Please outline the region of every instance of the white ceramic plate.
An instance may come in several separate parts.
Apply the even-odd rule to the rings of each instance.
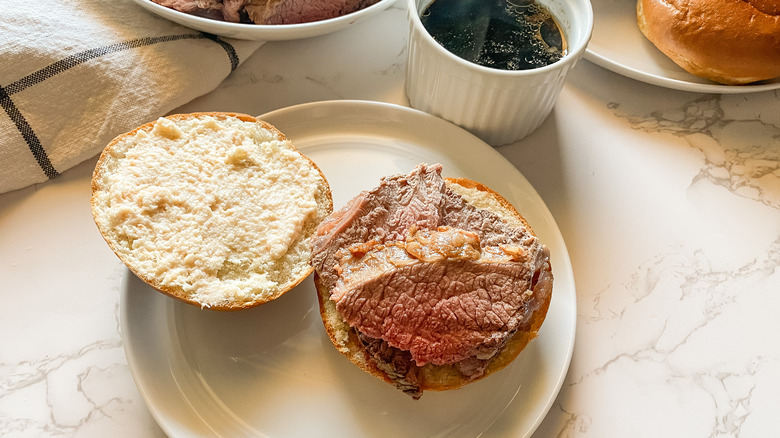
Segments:
[[[283,25],[262,25],[234,23],[200,17],[180,12],[160,5],[149,0],[133,0],[139,5],[152,12],[179,24],[204,32],[231,38],[259,41],[271,41],[292,40],[318,36],[340,30],[360,20],[378,13],[390,6],[396,0],[381,0],[373,5],[347,15],[320,21],[307,23]]]
[[[646,39],[636,25],[636,0],[591,0],[594,12],[594,29],[592,38],[586,51],[585,58],[594,63],[622,75],[648,83],[668,88],[694,92],[728,94],[756,92],[776,89],[780,88],[780,78],[750,85],[736,86],[722,85],[691,75],[675,64]]]
[[[576,301],[572,270],[564,241],[550,212],[528,181],[495,150],[457,126],[416,110],[388,104],[353,101],[336,101],[299,105],[260,116],[277,127],[323,170],[331,185],[336,209],[361,190],[373,188],[382,176],[409,172],[418,162],[443,163],[445,175],[469,177],[493,187],[516,205],[551,251],[555,280],[552,304],[540,333],[511,365],[495,374],[456,391],[426,392],[418,402],[359,369],[334,349],[324,330],[311,277],[275,302],[235,314],[204,310],[164,297],[128,272],[122,292],[121,324],[127,358],[138,388],[161,427],[172,437],[215,435],[228,437],[245,436],[293,437],[329,436],[352,437],[377,436],[397,437],[476,436],[486,431],[492,436],[530,436],[547,413],[562,384],[570,362],[575,335]]]

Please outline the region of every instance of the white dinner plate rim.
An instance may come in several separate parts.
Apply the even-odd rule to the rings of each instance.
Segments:
[[[523,425],[522,430],[513,430],[512,436],[530,436],[538,427],[550,409],[562,386],[572,359],[576,326],[576,294],[572,268],[565,243],[554,219],[541,198],[517,169],[512,177],[522,181],[532,192],[527,194],[538,199],[539,204],[533,207],[543,209],[555,238],[554,246],[562,252],[558,256],[560,263],[554,267],[555,281],[564,283],[564,287],[555,289],[555,293],[564,294],[562,307],[559,311],[563,320],[569,325],[561,329],[563,342],[555,347],[563,352],[562,359],[552,368],[544,371],[553,373],[552,384],[543,396],[544,400],[540,400],[540,414],[529,423]],[[185,305],[156,293],[155,299],[165,299],[165,305],[161,308],[152,309],[148,314],[138,314],[138,309],[128,307],[128,284],[134,277],[130,270],[125,270],[124,285],[121,291],[120,314],[120,324],[126,356],[131,373],[142,396],[150,412],[165,433],[172,437],[189,435],[180,432],[185,429],[160,406],[160,400],[156,399],[149,387],[158,376],[150,376],[139,358],[138,343],[156,342],[154,339],[140,339],[139,333],[146,329],[139,327],[138,318],[166,318],[173,313],[170,308],[175,305]],[[349,100],[339,100],[307,103],[280,109],[265,114],[259,117],[273,123],[280,117],[305,111],[316,111],[320,114],[337,114],[346,110],[367,114],[375,111],[401,114],[405,117],[425,119],[429,122],[436,124],[436,129],[458,130],[466,143],[484,145],[483,154],[494,155],[493,159],[502,160],[514,169],[497,151],[466,131],[441,119],[411,108],[387,103]],[[158,341],[152,348],[163,350],[164,346]],[[531,342],[541,342],[542,334],[538,339]],[[499,416],[511,415],[503,411]],[[166,350],[165,354],[175,354]],[[338,133],[337,127],[334,132]]]

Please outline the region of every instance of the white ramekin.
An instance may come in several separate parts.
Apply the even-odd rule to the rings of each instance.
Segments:
[[[560,92],[567,74],[581,57],[591,37],[593,26],[593,11],[589,0],[536,0],[552,13],[562,29],[568,45],[567,54],[556,63],[537,69],[514,71],[488,68],[467,61],[449,52],[428,34],[418,15],[430,4],[432,0],[407,0],[407,12],[410,28],[406,77],[406,92],[412,107],[450,121],[470,131],[489,144],[496,146],[520,140],[538,128],[550,113]]]

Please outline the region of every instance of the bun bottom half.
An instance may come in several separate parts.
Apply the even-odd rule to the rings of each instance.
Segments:
[[[456,389],[489,376],[506,367],[516,358],[537,335],[546,317],[552,297],[552,267],[547,264],[542,275],[549,279],[536,284],[532,293],[540,299],[539,307],[531,316],[490,360],[483,374],[475,378],[464,376],[455,365],[436,365],[429,363],[419,367],[418,382],[420,391],[443,391]],[[396,381],[378,366],[359,338],[357,333],[340,315],[334,301],[330,299],[330,290],[323,285],[315,270],[314,281],[318,296],[321,317],[326,331],[336,349],[362,370],[390,384],[397,385]],[[510,222],[524,226],[533,234],[532,230],[526,221],[506,199],[482,184],[466,179],[445,178],[448,187],[453,189],[470,203],[481,208],[488,209]]]

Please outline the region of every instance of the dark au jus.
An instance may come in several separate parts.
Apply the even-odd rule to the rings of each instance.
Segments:
[[[556,62],[565,54],[566,42],[558,24],[547,10],[533,0],[436,0],[423,11],[420,18],[425,28],[436,41],[452,53],[468,61],[487,67],[508,70],[524,70],[542,67]]]

